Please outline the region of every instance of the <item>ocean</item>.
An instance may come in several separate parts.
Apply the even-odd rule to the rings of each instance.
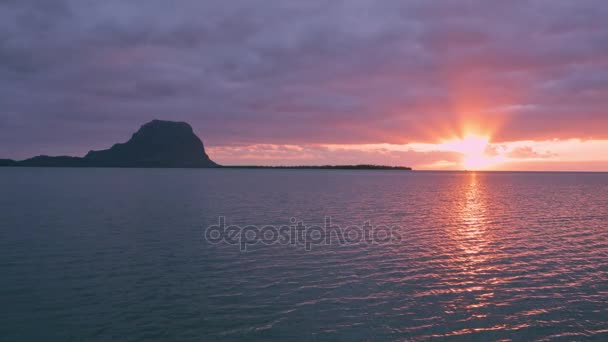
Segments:
[[[332,170],[0,168],[0,340],[5,341],[313,341],[342,340],[347,341],[422,340],[446,338],[469,340],[608,340],[608,173],[447,172]]]

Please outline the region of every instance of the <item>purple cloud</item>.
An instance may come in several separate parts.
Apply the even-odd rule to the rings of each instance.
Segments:
[[[601,0],[580,2],[555,0],[519,2],[489,1],[454,1],[441,4],[427,1],[232,1],[228,2],[184,0],[171,2],[159,0],[55,1],[11,0],[0,5],[0,156],[20,158],[40,153],[59,154],[82,154],[126,139],[141,123],[157,118],[189,121],[209,146],[231,146],[244,144],[408,143],[430,141],[462,128],[463,122],[473,120],[482,127],[494,127],[494,142],[556,138],[608,138],[608,72],[608,5]]]

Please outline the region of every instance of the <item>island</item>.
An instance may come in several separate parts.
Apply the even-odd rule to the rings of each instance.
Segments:
[[[336,170],[401,170],[410,171],[413,169],[409,167],[399,166],[388,166],[384,165],[364,164],[359,164],[355,165],[316,165],[308,166],[304,165],[298,166],[254,166],[256,165],[231,166],[229,165],[221,166],[222,168],[237,169],[313,169]]]
[[[163,120],[153,120],[140,127],[127,142],[114,144],[110,149],[95,151],[89,151],[84,157],[62,156],[47,156],[43,155],[20,161],[8,159],[0,159],[0,167],[107,167],[130,168],[212,168],[235,169],[317,169],[340,170],[412,170],[408,167],[375,165],[364,164],[356,165],[289,166],[222,166],[211,160],[205,151],[203,142],[194,132],[189,123]]]
[[[109,149],[89,152],[83,157],[59,156],[55,157],[47,156],[39,156],[20,161],[16,161],[5,159],[0,159],[0,166],[41,167],[123,167],[146,168],[212,168],[220,166],[210,159],[206,153],[201,139],[194,133],[192,128],[188,123],[158,120],[153,120],[140,127],[127,142],[115,144]]]

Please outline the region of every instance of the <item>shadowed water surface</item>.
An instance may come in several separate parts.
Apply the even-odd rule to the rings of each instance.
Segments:
[[[382,171],[117,169],[0,169],[0,322],[0,339],[9,341],[210,340],[387,340],[423,340],[433,337],[475,339],[608,340],[608,174],[558,173],[449,173]],[[360,225],[364,222],[399,226],[400,242],[386,245],[318,245],[307,251],[300,246],[283,244],[250,246],[245,254],[235,245],[206,243],[203,230],[222,216],[235,224],[287,224],[292,216],[310,223],[322,223],[326,215],[339,225]]]

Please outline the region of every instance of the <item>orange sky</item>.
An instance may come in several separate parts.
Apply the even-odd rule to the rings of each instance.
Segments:
[[[533,141],[517,141],[501,143],[493,143],[479,137],[472,136],[461,140],[448,140],[436,143],[382,144],[279,145],[275,144],[261,144],[225,147],[212,147],[208,149],[210,156],[220,163],[229,164],[284,165],[356,164],[363,163],[409,166],[419,170],[496,170],[535,171],[551,170],[570,171],[608,171],[608,140],[583,140],[577,139]]]

